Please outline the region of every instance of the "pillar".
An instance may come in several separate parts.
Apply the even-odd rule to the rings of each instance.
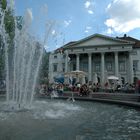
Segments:
[[[76,54],[76,70],[79,70],[79,58],[80,54]]]
[[[65,62],[65,72],[68,72],[68,52],[66,50]]]
[[[88,81],[91,81],[92,79],[92,65],[91,67],[92,63],[91,65],[92,61],[92,54],[90,53],[88,53]]]
[[[119,76],[118,67],[118,52],[115,52],[115,76],[119,77],[117,76]]]
[[[104,63],[105,59],[104,61],[104,54],[106,53],[103,53],[105,52],[101,53],[101,85],[104,86],[104,67],[105,61]]]
[[[129,79],[129,83],[133,83],[134,82],[133,79],[134,76],[133,71],[133,62],[131,52],[129,52],[129,66],[128,67],[129,71],[128,75]]]

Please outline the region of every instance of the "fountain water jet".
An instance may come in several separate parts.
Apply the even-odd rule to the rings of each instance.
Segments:
[[[44,49],[44,47],[31,36],[30,36],[28,31],[32,22],[32,13],[30,9],[27,10],[25,15],[23,18],[23,23],[22,28],[20,31],[17,27],[17,22],[15,18],[15,31],[14,42],[12,46],[9,42],[9,37],[7,33],[6,33],[4,21],[5,15],[8,9],[8,7],[4,10],[0,9],[1,18],[0,29],[0,36],[2,36],[3,44],[4,42],[5,56],[5,60],[6,80],[6,100],[9,105],[13,108],[19,108],[29,106],[32,104],[33,98],[35,91],[38,75]],[[48,38],[50,30],[51,30],[51,24],[44,40],[44,44],[46,43],[46,39]],[[10,51],[10,48],[12,48],[12,51]]]

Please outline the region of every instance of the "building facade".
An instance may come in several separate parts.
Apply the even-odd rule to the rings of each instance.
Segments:
[[[87,78],[86,76],[87,81],[94,81],[94,78],[96,74],[98,78],[98,83],[99,81],[102,86],[106,81],[108,76],[115,75],[113,76],[119,77],[122,81],[122,83],[132,83],[136,82],[137,79],[140,79],[140,41],[131,37],[127,37],[125,34],[125,36],[121,38],[117,37],[111,37],[99,34],[95,34],[93,35],[88,37],[81,40],[75,42],[71,42],[65,45],[61,48],[50,54],[49,75],[49,77],[50,83],[54,82],[54,77],[59,77],[63,76],[65,72],[67,72],[75,70],[79,70],[87,72]],[[63,53],[62,51],[63,48]]]

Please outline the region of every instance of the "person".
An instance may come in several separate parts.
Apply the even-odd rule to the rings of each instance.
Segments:
[[[83,84],[80,88],[79,95],[82,96],[88,96],[90,92],[90,91],[87,85],[85,84]]]
[[[107,81],[104,86],[105,86],[105,92],[109,91],[108,90],[109,84]]]
[[[100,84],[98,82],[96,85],[96,91],[99,92]]]
[[[85,84],[84,84],[80,87],[79,92],[80,96],[84,96],[86,93],[85,94],[86,90]]]
[[[77,90],[79,93],[81,85],[80,83],[77,83]]]
[[[80,88],[79,92],[79,96],[83,96],[84,92],[84,89],[83,84]]]
[[[111,84],[111,88],[110,92],[113,93],[114,93],[115,89],[115,85],[113,81]]]
[[[59,87],[59,95],[63,95],[64,88],[63,84],[60,84]]]
[[[119,84],[117,84],[116,89],[117,92],[119,92],[121,88],[121,85]]]
[[[93,92],[96,92],[96,85],[97,84],[93,83],[93,87],[91,88],[93,88]]]
[[[40,89],[39,93],[43,95],[45,94],[45,91],[43,83],[40,87]]]
[[[48,91],[48,87],[45,83],[44,85],[44,93],[46,96]]]
[[[48,88],[48,95],[50,95],[53,90],[52,85],[49,85]]]
[[[59,91],[62,96],[64,92],[64,88],[63,84],[61,84],[59,90]]]
[[[138,80],[137,83],[138,93],[140,93],[140,80]]]
[[[89,91],[89,93],[92,93],[93,91],[93,87],[92,82],[91,82],[88,87]]]

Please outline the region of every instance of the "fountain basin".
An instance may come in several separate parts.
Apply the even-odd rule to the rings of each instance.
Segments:
[[[32,140],[30,139],[37,140],[44,140],[49,139],[54,140],[65,139],[70,140],[74,139],[79,140],[94,139],[99,140],[103,139],[104,140],[119,140],[138,139],[140,136],[140,112],[134,109],[119,106],[115,105],[110,105],[101,103],[89,102],[86,101],[82,102],[78,101],[74,102],[63,100],[52,100],[47,99],[43,100],[37,100],[33,103],[32,107],[28,108],[28,110],[19,112],[11,111],[9,112],[1,110],[0,115],[0,139],[5,140],[3,139],[18,140]],[[3,101],[1,101],[0,106],[3,106]]]

